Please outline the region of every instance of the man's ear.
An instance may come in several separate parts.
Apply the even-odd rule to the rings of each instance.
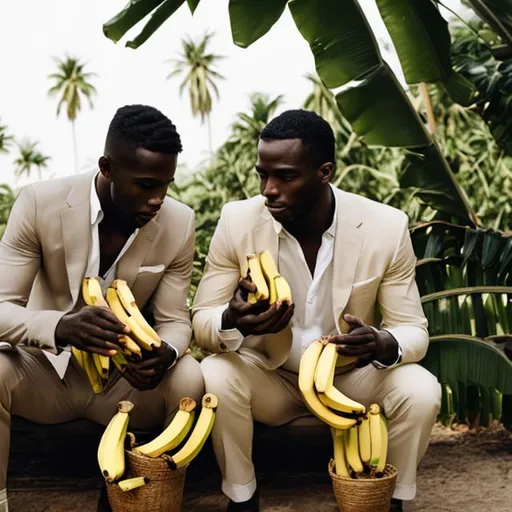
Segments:
[[[101,156],[98,161],[98,166],[100,171],[105,178],[110,179],[112,174],[112,170],[111,161],[109,157],[107,156]]]
[[[335,168],[335,165],[331,162],[327,162],[322,165],[319,170],[321,177],[323,182],[326,183],[330,182],[333,176]]]

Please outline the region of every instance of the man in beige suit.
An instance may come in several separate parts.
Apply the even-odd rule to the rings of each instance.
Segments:
[[[332,335],[339,354],[358,357],[357,364],[336,373],[335,384],[341,392],[366,405],[377,401],[389,420],[389,461],[398,468],[398,478],[391,510],[402,510],[402,501],[414,498],[416,487],[416,468],[427,448],[431,431],[440,407],[440,387],[435,377],[416,363],[424,357],[428,344],[428,330],[415,281],[415,258],[408,231],[408,218],[401,211],[337,189],[330,185],[334,167],[334,135],[328,123],[312,112],[297,110],[285,112],[270,122],[259,138],[256,170],[259,174],[261,196],[225,205],[210,246],[205,270],[192,310],[195,339],[206,350],[215,353],[202,361],[206,390],[219,396],[216,424],[212,433],[213,445],[223,478],[222,490],[230,499],[228,511],[259,511],[259,500],[252,458],[253,420],[275,427],[308,414],[297,386],[297,374],[301,355],[310,343],[322,335]],[[247,254],[265,249],[270,251],[292,290],[294,304],[254,305],[247,302],[247,294],[255,288],[247,278]],[[348,322],[350,333],[342,335],[341,320]]]
[[[167,187],[174,179],[181,142],[173,123],[159,111],[149,106],[133,105],[117,110],[108,130],[104,153],[99,160],[99,171],[37,183],[23,188],[13,208],[0,245],[0,439],[0,512],[8,510],[5,487],[9,448],[11,415],[15,415],[40,423],[59,423],[78,418],[87,418],[105,425],[116,411],[118,400],[128,399],[135,404],[130,423],[135,427],[162,426],[170,421],[181,398],[188,395],[199,401],[205,390],[199,364],[186,352],[191,338],[191,327],[187,303],[194,252],[194,215],[190,208],[166,196]],[[126,279],[138,304],[154,323],[154,328],[165,343],[141,361],[129,363],[123,375],[114,372],[102,394],[94,395],[85,374],[71,355],[70,347],[112,356],[119,347],[117,340],[125,328],[107,308],[84,306],[79,293],[84,276],[101,276],[104,290],[116,278]]]

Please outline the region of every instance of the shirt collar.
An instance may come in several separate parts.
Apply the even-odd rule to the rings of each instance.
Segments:
[[[335,190],[333,185],[329,184],[333,193],[334,202],[335,206],[333,218],[332,222],[329,228],[324,233],[334,238],[336,233],[338,212],[338,203]],[[279,235],[283,232],[286,232],[281,223],[275,220],[273,216],[271,218],[275,232]]]
[[[101,204],[99,198],[96,187],[96,178],[99,173],[95,173],[93,177],[91,185],[90,198],[90,218],[91,226],[95,225],[95,224],[100,222],[103,218],[103,212],[101,208]]]

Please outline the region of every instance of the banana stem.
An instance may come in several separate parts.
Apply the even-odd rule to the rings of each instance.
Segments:
[[[420,86],[420,92],[426,110],[429,127],[431,133],[434,133],[436,129],[436,124],[434,115],[430,96],[427,83],[425,82],[421,82],[419,88]]]

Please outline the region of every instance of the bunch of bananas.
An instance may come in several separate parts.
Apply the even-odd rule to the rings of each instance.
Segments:
[[[79,350],[72,346],[72,352],[78,363],[86,373],[94,393],[101,393],[105,382],[109,379],[110,371],[110,358],[116,368],[122,372],[129,359],[141,358],[144,351],[149,351],[161,345],[161,341],[155,330],[151,327],[142,314],[126,281],[119,279],[115,280],[106,292],[106,300],[103,294],[99,277],[87,277],[82,280],[82,295],[86,305],[110,308],[118,320],[130,328],[130,336],[124,335],[120,337],[119,342],[122,348],[112,358]]]
[[[186,397],[181,400],[178,411],[169,425],[154,440],[139,446],[135,446],[135,435],[127,431],[129,420],[129,414],[133,408],[133,404],[128,401],[121,401],[118,405],[118,411],[113,417],[107,426],[100,441],[97,454],[98,462],[102,475],[108,483],[116,482],[123,491],[129,491],[145,485],[150,481],[148,477],[139,476],[121,480],[125,471],[125,443],[128,436],[131,448],[137,453],[150,457],[159,457],[165,453],[175,451],[167,459],[171,468],[176,469],[187,465],[197,456],[207,440],[215,421],[215,412],[218,405],[218,399],[216,395],[209,393],[203,396],[201,410],[194,425],[196,402],[192,398]]]
[[[386,463],[388,444],[388,435],[386,423],[378,404],[372,404],[369,408],[368,414],[364,416],[360,422],[347,430],[331,429],[334,451],[335,473],[346,478],[374,477],[378,478],[383,476]]]
[[[330,342],[330,338],[326,336],[312,342],[304,352],[300,360],[298,384],[301,393],[307,407],[320,419],[334,429],[343,430],[354,426],[366,412],[365,407],[361,404],[351,399],[339,391],[334,385],[334,379],[336,366],[352,363],[355,359],[338,355],[335,344]]]
[[[290,305],[292,304],[292,296],[290,286],[284,277],[279,274],[276,265],[270,252],[266,250],[255,253],[251,253],[247,255],[249,275],[256,287],[256,291],[248,294],[248,302],[254,304],[260,301],[268,301],[271,305],[278,301],[285,302]]]
[[[171,422],[160,435],[148,443],[135,447],[134,451],[149,457],[158,457],[167,452],[175,451],[170,456],[169,464],[174,469],[188,465],[197,456],[204,445],[214,425],[218,400],[216,394],[208,393],[202,397],[201,408],[197,420],[194,424],[196,402],[191,398],[185,398],[180,401],[179,410]],[[181,444],[180,448],[175,450]],[[189,437],[185,440],[189,433]]]

